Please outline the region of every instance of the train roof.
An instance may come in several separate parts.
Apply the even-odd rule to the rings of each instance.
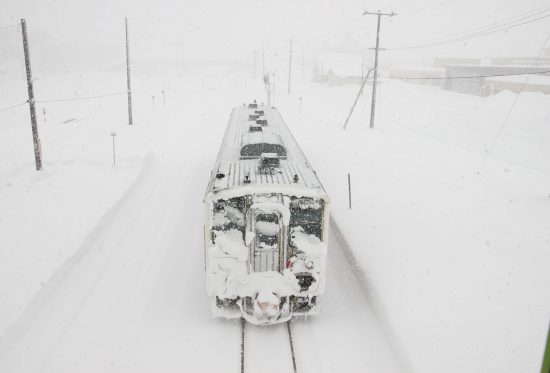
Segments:
[[[216,198],[222,198],[254,193],[282,192],[298,196],[318,197],[327,199],[326,194],[315,172],[311,166],[276,108],[262,105],[250,104],[233,108],[229,121],[207,189],[207,194],[217,194]]]

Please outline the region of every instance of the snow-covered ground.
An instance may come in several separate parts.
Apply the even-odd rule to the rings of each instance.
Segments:
[[[360,268],[356,269],[339,240],[332,239],[327,292],[320,316],[293,323],[299,371],[406,371],[425,372],[454,371],[526,372],[539,370],[550,313],[550,296],[545,289],[550,281],[550,173],[550,96],[522,94],[480,174],[482,160],[515,97],[508,92],[484,99],[403,83],[386,83],[380,88],[376,129],[368,130],[368,95],[363,96],[347,131],[340,130],[358,87],[333,87],[297,81],[289,97],[281,81],[274,101],[332,197],[331,211]],[[39,104],[45,171],[35,173],[27,107],[0,114],[0,371],[91,371],[227,371],[239,369],[239,323],[211,319],[204,284],[202,241],[202,196],[232,106],[264,96],[262,82],[250,80],[250,72],[229,72],[223,69],[196,68],[179,78],[138,75],[135,79],[135,126],[126,126],[125,95],[87,101]],[[84,96],[124,90],[124,73],[100,72],[39,79],[35,95],[45,98]],[[272,370],[274,362],[261,360],[256,343],[278,349],[281,329],[249,330],[250,346],[247,365]],[[117,131],[117,165],[113,168],[110,132]],[[351,173],[353,209],[348,211],[347,173]],[[0,93],[2,102],[15,103],[6,90]],[[47,109],[47,122],[43,122],[42,107]]]
[[[376,130],[368,130],[368,96],[361,101],[363,110],[355,114],[347,132],[340,130],[354,94],[353,88],[330,88],[304,94],[302,111],[286,115],[297,137],[332,197],[332,211],[366,274],[373,302],[380,309],[378,313],[397,338],[415,372],[454,371],[537,371],[540,367],[550,315],[550,294],[547,290],[550,279],[550,175],[550,96],[539,94],[522,94],[501,133],[486,164],[479,173],[486,151],[494,139],[516,96],[507,92],[486,98],[456,94],[429,87],[414,86],[401,83],[387,83],[380,90]],[[351,173],[353,209],[348,211],[347,172]]]

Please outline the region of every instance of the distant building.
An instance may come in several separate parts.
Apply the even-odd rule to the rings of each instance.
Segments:
[[[442,82],[441,88],[455,92],[482,96],[486,96],[497,93],[503,90],[510,90],[515,92],[519,92],[525,80],[525,75],[499,76],[490,77],[493,75],[500,75],[523,74],[532,73],[531,77],[536,84],[525,84],[523,91],[529,91],[546,93],[550,90],[550,86],[547,87],[548,81],[546,78],[550,76],[550,73],[538,73],[541,71],[550,70],[550,67],[540,66],[526,66],[518,65],[514,66],[500,65],[448,65],[445,70],[445,78]]]
[[[515,65],[527,65],[525,66],[534,65],[550,65],[550,55],[546,56],[542,56],[537,59],[536,57],[505,57],[491,58],[487,61],[489,65],[504,65],[508,66]]]
[[[389,74],[389,78],[402,80],[412,84],[429,85],[435,86],[439,87],[442,82],[441,78],[445,76],[445,69],[441,68],[415,69],[406,69],[402,68],[400,69],[394,69],[390,70]]]
[[[333,53],[322,53],[318,55],[317,61],[317,65],[314,71],[313,80],[319,82],[327,82],[332,85],[359,84],[362,82],[362,76],[367,72],[367,67],[362,56],[357,53],[352,53],[337,52]]]
[[[508,90],[515,93],[526,92],[540,92],[544,94],[550,94],[550,75],[544,75],[538,74],[536,75],[530,75],[526,81],[526,76],[512,76],[502,77],[486,78],[486,84],[490,94],[495,94],[502,91]]]
[[[482,60],[481,59],[469,58],[434,58],[433,66],[436,68],[444,68],[448,65],[477,65],[481,64]]]

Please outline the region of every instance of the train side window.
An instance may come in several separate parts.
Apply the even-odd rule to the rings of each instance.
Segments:
[[[322,240],[323,226],[324,202],[322,199],[305,198],[307,197],[300,198],[292,197],[290,204],[290,210],[291,214],[290,219],[290,228],[301,226],[303,228],[304,232],[315,236]]]

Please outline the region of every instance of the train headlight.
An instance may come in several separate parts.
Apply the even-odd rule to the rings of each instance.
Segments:
[[[312,270],[314,267],[314,262],[310,260],[305,262],[305,266],[308,270]]]

